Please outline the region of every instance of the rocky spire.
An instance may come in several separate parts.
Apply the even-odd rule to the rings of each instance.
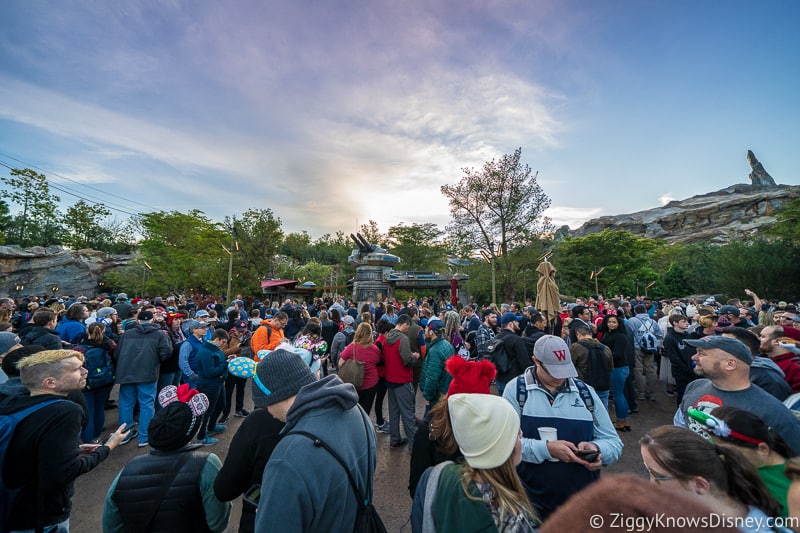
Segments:
[[[748,176],[754,186],[761,187],[775,187],[776,183],[769,173],[767,173],[763,166],[757,159],[752,150],[747,150],[747,160],[753,170]]]

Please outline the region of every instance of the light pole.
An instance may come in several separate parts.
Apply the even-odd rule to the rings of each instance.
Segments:
[[[229,255],[229,263],[227,284],[226,297],[229,304],[233,300],[230,298],[232,287],[232,278],[233,256],[234,249],[239,252],[239,244],[235,237],[236,237],[235,220],[235,215],[234,213],[231,229],[231,248],[229,250],[223,246],[223,248]]]
[[[591,272],[590,276],[590,280],[594,279],[595,285],[595,294],[599,296],[599,290],[598,277],[600,273],[604,271],[604,267],[599,269],[599,271],[595,266],[595,269]]]
[[[656,284],[656,281],[653,281],[645,286],[645,292],[644,296],[647,297],[648,295],[646,290],[652,287]]]
[[[152,271],[152,267],[145,261],[143,261],[143,273],[142,286],[140,294],[140,297],[144,297],[145,284],[146,276],[148,270]]]
[[[481,251],[481,254],[484,259],[491,264],[491,275],[492,297],[492,303],[496,303],[496,276],[495,259],[493,253],[491,256],[484,251]]]

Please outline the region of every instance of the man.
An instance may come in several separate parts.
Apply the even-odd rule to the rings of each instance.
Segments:
[[[334,369],[338,369],[339,358],[344,349],[351,343],[355,335],[354,320],[350,315],[345,315],[341,317],[343,329],[335,334],[331,342],[330,355],[330,360]]]
[[[484,320],[477,330],[475,340],[477,348],[477,359],[486,359],[488,356],[487,346],[494,337],[497,324],[497,314],[495,310],[491,308],[488,308],[483,311]]]
[[[533,359],[534,364],[505,389],[503,396],[521,416],[522,442],[522,462],[517,469],[532,504],[543,520],[571,496],[599,478],[601,466],[615,463],[621,455],[623,444],[616,432],[606,409],[600,407],[600,398],[589,386],[576,379],[577,372],[570,358],[568,346],[561,338],[546,334],[535,343]],[[557,432],[555,440],[546,441],[537,429],[545,426],[555,428]],[[581,453],[599,452],[592,461],[583,460]]]
[[[6,355],[12,351],[22,347],[20,343],[20,338],[14,333],[10,331],[2,331],[0,334],[0,363],[1,365]],[[6,373],[0,370],[0,384],[5,383],[9,377]]]
[[[572,308],[571,313],[572,319],[568,326],[569,334],[569,338],[571,343],[577,342],[576,329],[580,327],[585,327],[593,332],[596,330],[591,321],[591,312],[588,307],[581,305],[577,305]]]
[[[420,357],[419,352],[412,352],[407,334],[412,319],[406,315],[400,315],[397,320],[397,325],[386,334],[387,341],[384,351],[387,387],[389,399],[390,427],[390,449],[397,449],[406,444],[412,449],[417,426],[415,412],[415,395],[413,387],[413,366]],[[400,422],[402,418],[406,438],[400,438]]]
[[[783,371],[785,380],[795,392],[800,392],[800,366],[794,360],[797,356],[793,353],[781,347],[779,339],[785,336],[785,332],[783,326],[767,326],[760,332],[760,352],[763,356],[768,357]]]
[[[116,303],[112,307],[117,311],[120,320],[125,320],[131,318],[133,306],[128,302],[128,296],[124,293],[120,293],[116,298]]]
[[[647,313],[645,306],[638,303],[634,308],[635,316],[626,322],[626,326],[633,334],[636,363],[634,381],[638,400],[648,399],[654,401],[656,400],[655,387],[657,380],[656,364],[654,358],[657,352],[652,346],[648,346],[648,338],[652,335],[658,342],[663,341],[664,335],[657,322],[652,319]]]
[[[424,359],[423,351],[421,347],[426,345],[426,333],[423,328],[418,322],[416,318],[417,314],[417,309],[413,307],[408,307],[406,313],[411,319],[409,327],[405,334],[409,338],[410,348],[412,352],[417,352],[421,354],[421,360],[417,360],[413,367],[413,385],[415,393],[418,389],[423,371]]]
[[[202,346],[205,341],[206,334],[208,330],[208,324],[194,320],[188,323],[187,329],[188,333],[185,342],[181,343],[179,351],[179,367],[182,373],[184,382],[194,389],[198,378],[198,369],[196,357],[198,351]]]
[[[531,356],[524,340],[520,335],[519,324],[519,317],[510,311],[503,314],[501,318],[501,329],[494,342],[496,343],[502,341],[502,349],[505,353],[509,364],[508,369],[502,372],[498,369],[498,373],[495,381],[499,394],[502,395],[506,384],[522,373],[531,364]],[[497,365],[497,347],[493,356],[496,367]]]
[[[426,401],[426,414],[436,403],[442,395],[446,395],[452,377],[445,369],[446,360],[454,355],[455,350],[448,340],[444,339],[444,324],[441,320],[435,319],[429,322],[425,330],[426,355],[423,361],[421,378],[420,382],[423,396]]]
[[[476,314],[475,309],[471,306],[473,305],[469,305],[464,308],[465,314],[465,326],[463,332],[463,336],[465,339],[467,334],[473,331],[477,331],[482,323]]]
[[[24,357],[17,364],[24,389],[18,388],[0,402],[0,416],[6,416],[34,407],[38,408],[19,422],[9,443],[2,471],[3,483],[11,489],[20,489],[12,505],[10,515],[5,517],[9,531],[33,531],[40,527],[45,531],[64,533],[69,532],[69,518],[75,478],[94,468],[108,456],[127,434],[122,427],[118,428],[103,445],[81,445],[79,439],[83,414],[80,406],[66,399],[68,392],[79,392],[86,384],[87,371],[83,366],[83,355],[73,350],[46,350]]]
[[[124,333],[120,338],[115,353],[116,382],[119,386],[119,423],[133,428],[133,414],[135,403],[139,402],[139,430],[133,429],[126,439],[120,444],[124,444],[138,435],[138,447],[148,446],[147,427],[153,415],[160,364],[170,356],[172,351],[171,341],[168,336],[154,321],[153,312],[143,309],[137,316],[137,325]]]
[[[247,378],[237,376],[229,374],[225,383],[225,406],[222,412],[222,417],[219,421],[220,424],[225,424],[229,417],[232,406],[234,389],[236,390],[235,403],[235,411],[234,416],[238,418],[243,418],[250,414],[244,407],[244,396],[247,383]],[[249,330],[249,322],[245,321],[238,321],[230,331],[230,338],[227,349],[222,350],[228,359],[235,357],[243,357],[254,358],[249,343],[252,334]]]
[[[47,307],[38,309],[33,313],[32,320],[32,324],[22,329],[20,336],[22,345],[30,345],[34,344],[39,345],[48,350],[57,350],[62,348],[62,342],[55,330],[57,323],[56,313]]]
[[[278,349],[258,365],[254,381],[258,396],[265,396],[263,401],[259,400],[275,418],[285,423],[280,441],[274,450],[264,470],[256,519],[255,530],[262,533],[291,531],[296,532],[353,531],[360,497],[371,503],[376,454],[376,444],[370,421],[358,404],[358,396],[352,385],[342,383],[338,376],[331,375],[317,381],[307,364],[293,352]],[[344,462],[345,468],[323,447],[316,445],[312,439],[296,432],[308,432],[330,447]],[[359,496],[351,486],[345,467],[355,480]]]
[[[735,327],[729,327],[722,330],[722,336],[738,339],[748,347],[753,358],[750,368],[750,381],[782,402],[794,393],[792,387],[786,382],[784,373],[778,365],[768,357],[759,355],[760,345],[760,337],[754,333],[746,329]]]
[[[546,334],[547,322],[544,316],[534,309],[530,308],[528,325],[523,332],[523,338],[526,342],[528,353],[532,355],[535,342],[541,337]]]
[[[685,343],[686,339],[690,338],[688,331],[690,324],[689,320],[686,316],[679,314],[674,314],[669,316],[668,320],[672,327],[668,329],[663,344],[664,350],[670,361],[672,374],[675,381],[675,396],[677,405],[680,405],[687,385],[698,378],[693,370],[692,357],[695,352],[695,348]]]
[[[230,336],[226,330],[218,329],[213,333],[211,341],[205,341],[196,354],[198,371],[197,390],[208,398],[209,406],[203,417],[198,434],[197,443],[206,446],[215,445],[219,440],[210,436],[222,432],[228,429],[224,424],[216,422],[225,406],[225,382],[228,375],[228,359],[222,350],[228,347]]]
[[[739,340],[721,336],[709,336],[696,340],[684,341],[698,350],[692,358],[696,365],[694,371],[701,378],[689,384],[686,389],[683,400],[674,417],[674,425],[682,427],[687,427],[707,438],[702,425],[689,417],[686,412],[691,408],[710,414],[714,408],[724,405],[738,407],[759,416],[766,424],[780,434],[796,455],[800,450],[800,421],[780,402],[774,397],[751,383],[749,375],[752,356],[749,349]]]
[[[585,327],[581,327],[576,330],[577,342],[570,345],[571,359],[578,372],[578,377],[594,388],[607,410],[611,382],[611,373],[614,367],[613,356],[610,348],[600,343],[597,339],[593,338],[590,330]]]
[[[289,317],[286,312],[280,311],[275,314],[273,318],[260,321],[262,325],[256,330],[251,338],[250,344],[256,363],[260,360],[258,352],[262,350],[270,351],[276,349],[284,337],[283,329],[288,323]]]
[[[719,308],[718,314],[720,318],[725,317],[730,322],[733,327],[747,328],[753,326],[753,324],[740,317],[741,312],[739,307],[735,305],[731,305],[729,300],[729,304],[723,305]]]

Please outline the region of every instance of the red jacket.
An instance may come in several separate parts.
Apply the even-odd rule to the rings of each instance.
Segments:
[[[800,366],[794,360],[797,356],[790,352],[771,358],[781,369],[784,373],[784,379],[792,388],[796,392],[800,392]]]
[[[386,334],[387,341],[384,350],[386,373],[386,381],[390,383],[398,384],[413,383],[413,369],[412,367],[414,360],[411,355],[410,342],[407,336],[395,328]]]

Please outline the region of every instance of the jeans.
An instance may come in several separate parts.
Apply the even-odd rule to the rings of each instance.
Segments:
[[[616,415],[616,420],[625,420],[629,417],[628,404],[624,392],[625,386],[625,382],[629,374],[630,370],[628,366],[618,367],[613,369],[611,375],[611,390],[613,390]]]
[[[69,533],[69,517],[63,521],[56,524],[48,525],[43,527],[43,533]],[[19,530],[8,533],[35,533],[36,529],[30,529],[26,530]]]
[[[407,383],[399,386],[388,386],[390,425],[390,444],[395,445],[401,441],[400,430],[400,421],[402,420],[409,448],[413,448],[413,442],[417,427],[415,412],[415,399],[413,385],[412,383]]]
[[[100,437],[104,428],[105,423],[104,406],[110,395],[113,385],[94,390],[83,392],[88,407],[87,418],[87,426],[81,433],[81,439],[83,443],[90,443]]]
[[[138,429],[139,433],[138,438],[138,443],[143,444],[148,442],[148,437],[147,430],[154,413],[154,405],[156,393],[157,381],[147,383],[121,384],[119,392],[119,424],[125,423],[129,429],[133,424],[133,413],[137,398],[140,406],[139,422]]]
[[[606,409],[606,411],[608,411],[609,399],[609,390],[601,391],[597,390],[595,391]]]
[[[204,415],[198,434],[198,440],[204,439],[209,430],[213,430],[222,411],[225,406],[224,387],[224,382],[220,381],[213,383],[197,383],[197,390],[207,396],[209,401],[209,405],[208,409]]]
[[[498,391],[498,395],[503,397],[504,390],[507,384],[506,382],[503,382],[497,379],[495,379],[495,384]]]

